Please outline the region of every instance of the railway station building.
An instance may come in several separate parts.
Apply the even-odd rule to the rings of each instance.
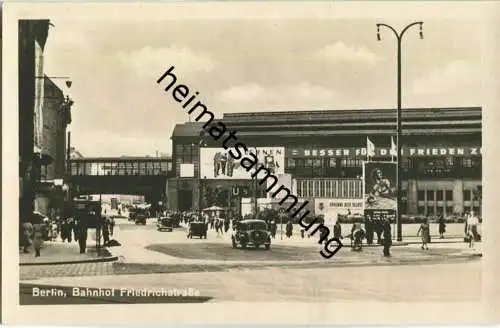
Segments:
[[[396,109],[377,109],[373,110],[334,110],[239,113],[224,114],[220,120],[228,129],[237,131],[238,140],[265,153],[275,154],[277,172],[291,175],[294,187],[293,191],[298,198],[312,200],[317,199],[338,200],[363,198],[362,166],[366,158],[367,137],[375,146],[375,156],[372,161],[391,161],[391,138],[396,136]],[[480,200],[474,195],[481,186],[482,176],[481,140],[482,132],[482,109],[478,107],[456,108],[414,108],[402,110],[402,155],[401,166],[402,196],[401,213],[409,215],[460,215],[471,210],[480,213]],[[206,167],[212,165],[217,149],[222,150],[220,142],[208,139],[206,144],[200,145],[200,133],[204,121],[177,124],[172,135],[172,178],[168,181],[167,196],[170,209],[193,210],[216,203],[223,207],[237,208],[240,197],[265,197],[265,185],[259,185],[248,179],[219,172],[207,173]]]

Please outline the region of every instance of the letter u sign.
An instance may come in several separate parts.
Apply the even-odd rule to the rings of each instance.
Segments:
[[[238,186],[233,186],[232,189],[232,195],[234,196],[238,196],[240,194],[240,190]]]

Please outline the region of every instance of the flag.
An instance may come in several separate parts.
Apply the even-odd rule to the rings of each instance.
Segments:
[[[375,146],[373,142],[367,137],[367,157],[371,157],[375,156]]]
[[[394,141],[394,139],[391,135],[391,149],[390,151],[391,157],[396,157],[397,155],[397,147]]]

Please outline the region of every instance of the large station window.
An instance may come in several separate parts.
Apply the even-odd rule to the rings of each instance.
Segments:
[[[436,193],[436,201],[443,201],[443,190],[437,190]]]
[[[188,144],[177,144],[175,149],[176,153],[176,158],[180,158],[182,162],[183,163],[188,164],[192,164],[195,159],[197,156],[198,148],[196,145]]]
[[[465,189],[463,193],[463,197],[464,201],[468,201],[472,200],[472,191],[468,189]]]
[[[453,200],[453,190],[446,190],[445,192],[445,196],[447,201],[452,200]]]

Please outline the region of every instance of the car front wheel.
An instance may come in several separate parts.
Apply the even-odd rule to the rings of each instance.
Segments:
[[[271,246],[270,244],[266,244],[265,247],[266,250],[269,250]]]

